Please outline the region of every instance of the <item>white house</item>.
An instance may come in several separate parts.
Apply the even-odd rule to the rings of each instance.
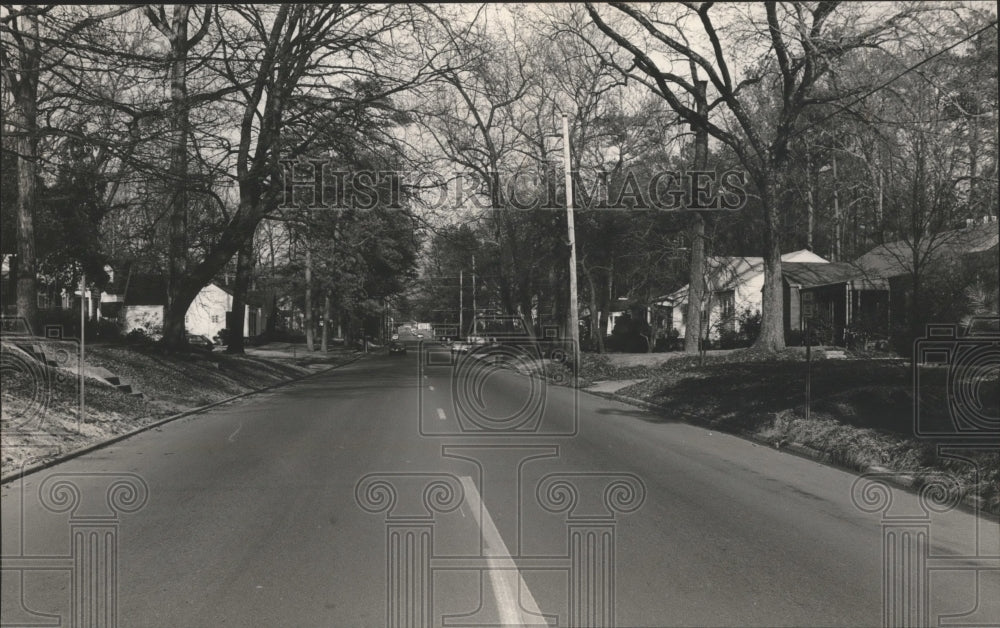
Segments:
[[[706,295],[710,308],[707,322],[710,338],[717,339],[721,330],[719,323],[739,332],[737,318],[742,311],[757,312],[761,310],[764,279],[764,265],[762,257],[711,257],[706,260],[710,295]],[[685,337],[688,286],[686,285],[673,293],[663,296],[656,304],[670,309],[671,314],[668,326],[676,329],[681,337]],[[825,263],[830,262],[806,249],[782,255],[782,262]]]
[[[185,325],[188,333],[204,335],[210,338],[217,334],[226,324],[226,313],[232,309],[233,293],[228,288],[212,283],[202,289],[192,302],[185,316]],[[264,331],[264,319],[261,305],[248,303],[244,313],[244,334],[249,337],[257,336]]]
[[[143,329],[154,338],[162,333],[164,307],[166,300],[166,279],[163,275],[130,274],[115,275],[101,296],[101,313],[104,318],[118,319],[123,335],[137,329]],[[226,326],[226,314],[231,310],[233,297],[231,290],[212,282],[201,290],[190,305],[185,317],[185,325],[188,333],[214,337]],[[258,335],[264,331],[264,317],[261,305],[253,302],[247,306],[244,316],[244,334],[250,337]]]

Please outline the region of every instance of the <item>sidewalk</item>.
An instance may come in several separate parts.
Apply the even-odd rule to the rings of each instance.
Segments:
[[[594,382],[591,386],[581,389],[587,392],[612,394],[627,387],[645,380],[641,379],[626,379],[622,380],[603,380]]]
[[[640,366],[644,366],[655,367],[665,362],[681,358],[688,357],[691,355],[681,351],[672,351],[668,352],[648,353],[607,353],[603,354],[611,365],[619,367]],[[720,350],[710,350],[706,351],[706,357],[720,356],[727,355],[740,350],[738,349],[724,349]]]
[[[245,354],[249,357],[293,363],[299,366],[315,370],[331,364],[341,362],[346,358],[363,352],[341,345],[329,347],[326,354],[319,350],[318,342],[314,351],[308,351],[304,343],[278,342],[272,342],[258,346],[245,346]]]

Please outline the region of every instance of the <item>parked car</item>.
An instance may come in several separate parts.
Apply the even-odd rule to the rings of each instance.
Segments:
[[[450,350],[453,354],[458,353],[468,353],[472,347],[468,342],[457,340],[452,342],[450,346]]]
[[[187,334],[187,340],[188,344],[195,348],[209,351],[213,351],[214,343],[209,338],[203,335],[193,334]]]
[[[392,341],[387,345],[388,349],[388,354],[391,356],[405,356],[407,352],[405,345],[400,342],[396,341]]]

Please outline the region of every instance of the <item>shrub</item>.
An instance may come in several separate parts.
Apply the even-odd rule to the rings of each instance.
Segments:
[[[752,345],[757,339],[760,333],[762,316],[760,310],[751,310],[750,307],[745,307],[738,313],[737,320],[740,335],[746,347]]]
[[[731,349],[749,346],[741,333],[731,329],[724,329],[720,331],[717,343],[719,349]]]
[[[657,338],[654,348],[654,352],[661,352],[676,351],[681,349],[683,344],[678,335],[676,330],[674,329],[670,335]]]
[[[91,327],[89,323],[87,329],[88,335],[92,333],[98,338],[105,340],[121,340],[121,329],[117,322],[109,319],[101,319],[94,327],[93,332],[91,332]]]
[[[834,344],[834,336],[835,330],[832,318],[826,310],[821,309],[812,317],[808,319],[805,334],[808,338],[811,345],[830,345]]]
[[[133,344],[147,344],[152,342],[152,339],[144,328],[140,327],[137,327],[126,334],[125,338],[126,342]]]
[[[632,316],[629,311],[618,318],[607,344],[609,349],[613,351],[630,352],[648,352],[648,343],[647,339],[651,333],[650,325],[640,318]]]

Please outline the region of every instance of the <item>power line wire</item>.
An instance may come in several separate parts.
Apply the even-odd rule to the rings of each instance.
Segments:
[[[946,47],[934,54],[905,69],[895,76],[871,89],[848,104],[843,106],[842,109],[848,109],[918,68],[962,44],[997,26],[997,21],[995,20],[982,28],[962,39]],[[839,110],[814,121],[790,134],[790,139],[795,137],[839,114]]]

